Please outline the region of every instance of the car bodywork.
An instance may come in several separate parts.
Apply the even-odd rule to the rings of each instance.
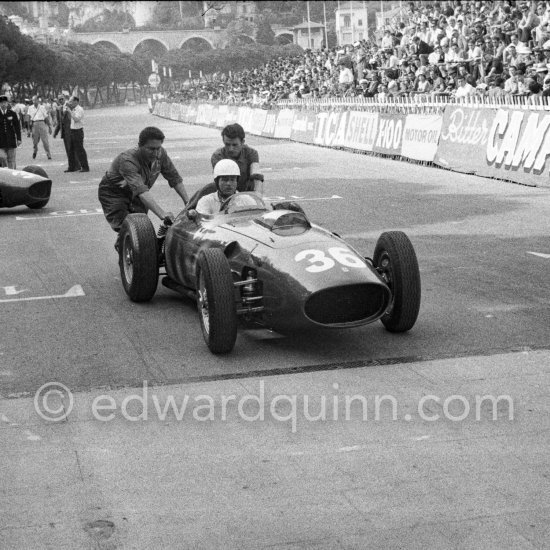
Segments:
[[[161,239],[156,238],[150,221],[145,214],[132,214],[126,218],[121,231],[120,269],[125,290],[134,301],[150,300],[156,289],[159,265],[165,264],[166,275],[162,281],[165,286],[197,301],[203,334],[211,351],[218,353],[231,351],[237,330],[215,343],[210,329],[224,331],[226,325],[236,326],[236,317],[244,319],[248,325],[268,328],[283,333],[312,329],[356,327],[381,319],[388,330],[402,332],[410,329],[416,321],[420,304],[420,278],[415,252],[406,235],[400,232],[385,232],[378,241],[373,261],[363,256],[336,234],[312,223],[300,208],[270,208],[256,193],[238,193],[229,199],[215,216],[202,216],[184,209]]]
[[[229,261],[234,281],[240,282],[255,278],[254,290],[247,295],[242,291],[246,285],[240,286],[240,303],[239,314],[253,317],[260,324],[278,331],[296,330],[317,327],[336,327],[355,326],[371,322],[381,317],[390,302],[391,294],[387,286],[367,261],[335,234],[310,223],[304,213],[285,210],[262,210],[259,202],[258,208],[219,214],[196,222],[188,219],[185,213],[179,216],[167,235],[165,251],[166,271],[168,278],[182,286],[197,289],[197,261],[203,249],[213,247],[221,249]]]
[[[0,208],[6,208],[25,205],[31,208],[41,208],[46,205],[50,197],[52,181],[41,167],[37,166],[28,166],[21,170],[17,170],[6,168],[0,168]]]

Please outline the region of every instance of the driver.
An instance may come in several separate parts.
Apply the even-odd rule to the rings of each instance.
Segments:
[[[218,213],[223,202],[225,201],[237,192],[238,179],[240,175],[240,170],[238,165],[235,161],[228,159],[222,159],[215,164],[213,174],[215,185],[217,190],[213,193],[211,193],[200,198],[196,206],[196,212],[203,215],[212,215]],[[192,209],[189,214],[193,214]]]

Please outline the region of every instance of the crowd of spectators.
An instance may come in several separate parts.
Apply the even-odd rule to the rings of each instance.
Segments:
[[[377,39],[361,40],[349,45],[329,49],[307,50],[303,55],[290,58],[279,58],[260,68],[229,74],[219,74],[195,87],[183,87],[175,96],[184,99],[210,99],[242,104],[268,105],[281,99],[363,97],[385,100],[400,97],[441,97],[460,98],[472,96],[498,98],[505,96],[523,96],[533,103],[550,94],[550,1],[522,0],[468,1],[451,0],[436,2],[409,2],[393,25],[388,25]]]

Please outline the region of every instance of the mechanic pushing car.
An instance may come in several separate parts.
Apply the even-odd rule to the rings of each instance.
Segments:
[[[179,174],[162,145],[165,137],[162,131],[155,127],[146,127],[139,133],[138,147],[130,149],[120,154],[115,158],[99,184],[98,195],[105,217],[114,231],[118,233],[126,216],[131,213],[146,213],[150,210],[168,226],[175,220],[173,213],[165,211],[156,201],[151,194],[150,190],[160,174],[168,181],[169,186],[173,188],[183,200],[184,204],[188,204],[188,196]],[[115,244],[115,249],[119,252],[119,235]]]
[[[245,132],[241,125],[234,123],[224,127],[221,133],[224,146],[216,150],[212,155],[211,159],[212,169],[216,166],[218,162],[225,159],[229,159],[235,162],[239,168],[239,172],[237,190],[241,192],[244,191],[257,191],[264,180],[264,176],[260,173],[259,156],[257,150],[245,144]],[[191,198],[189,202],[189,208],[196,209],[198,202],[203,196],[216,192],[216,187],[215,183],[210,183],[195,193]]]

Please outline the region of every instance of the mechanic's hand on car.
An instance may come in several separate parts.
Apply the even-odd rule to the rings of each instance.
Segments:
[[[199,214],[196,209],[191,209],[187,211],[187,215],[188,219],[196,221],[199,216]]]
[[[169,226],[173,224],[175,220],[175,217],[173,213],[169,212],[168,211],[162,219],[163,223],[167,226]]]

